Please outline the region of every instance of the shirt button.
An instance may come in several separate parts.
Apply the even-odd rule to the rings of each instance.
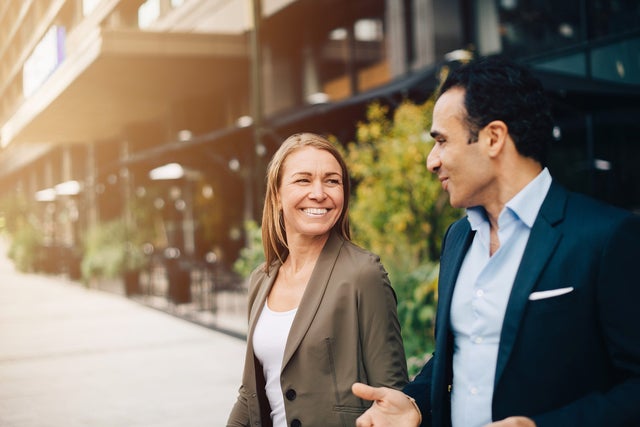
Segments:
[[[294,389],[288,389],[285,393],[286,398],[290,401],[291,401],[295,400],[296,396],[296,393]]]
[[[475,387],[471,387],[470,392],[472,395],[476,395],[478,393],[478,389]]]
[[[476,296],[479,297],[483,297],[484,293],[485,292],[481,289],[480,289],[476,291]]]
[[[482,343],[483,342],[483,338],[481,337],[476,337],[474,340],[475,343],[478,344]]]

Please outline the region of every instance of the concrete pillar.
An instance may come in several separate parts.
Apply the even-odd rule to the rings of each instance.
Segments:
[[[98,222],[99,218],[96,191],[96,179],[97,171],[95,155],[95,143],[92,141],[86,144],[87,149],[86,164],[86,172],[84,182],[84,193],[86,223],[89,228],[95,226]]]
[[[404,17],[405,14],[403,2],[398,0],[386,0],[386,10],[387,44],[386,49],[390,66],[390,70],[392,78],[401,76],[407,73],[407,52],[406,48],[407,44]]]
[[[415,30],[413,35],[415,43],[415,62],[411,64],[413,69],[420,69],[433,64],[437,61],[436,54],[436,43],[435,34],[436,36],[435,21],[436,11],[434,7],[433,0],[414,0],[413,26]]]

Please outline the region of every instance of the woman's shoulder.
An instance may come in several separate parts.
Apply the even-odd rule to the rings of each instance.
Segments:
[[[365,248],[354,242],[349,240],[345,240],[343,246],[343,250],[347,252],[352,256],[372,261],[373,262],[380,262],[380,256],[373,252]]]
[[[379,276],[386,281],[388,274],[383,264],[379,255],[351,241],[345,240],[339,255],[338,263],[344,267],[343,270],[354,274]]]

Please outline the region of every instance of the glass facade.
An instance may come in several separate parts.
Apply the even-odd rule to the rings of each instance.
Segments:
[[[548,71],[557,76],[567,75],[571,78],[561,83],[553,83],[548,88],[554,95],[554,115],[557,125],[549,166],[553,175],[570,189],[591,195],[621,207],[640,212],[640,175],[636,164],[640,156],[639,123],[640,111],[633,94],[640,94],[640,3],[636,0],[479,0],[473,3],[473,40],[479,55],[502,53],[527,62],[544,73]]]
[[[362,13],[354,16],[344,16],[344,20],[335,22],[327,21],[329,25],[323,28],[318,28],[319,44],[313,48],[318,54],[316,61],[319,91],[328,95],[328,100],[340,100],[388,82],[390,78],[388,62],[386,58],[386,34],[384,22],[384,11],[383,2],[377,1],[371,1]]]
[[[584,39],[584,28],[581,21],[580,0],[551,1],[547,0],[498,0],[499,32],[503,53],[520,57],[560,48],[572,45]]]

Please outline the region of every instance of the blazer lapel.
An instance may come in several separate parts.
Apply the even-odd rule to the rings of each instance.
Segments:
[[[270,268],[269,276],[265,276],[265,281],[261,284],[251,308],[251,311],[249,317],[249,328],[247,338],[250,343],[252,338],[254,329],[256,324],[265,304],[266,299],[273,285],[281,264],[279,263]]]
[[[316,314],[321,302],[326,289],[339,254],[344,241],[341,237],[334,232],[332,232],[323,249],[317,261],[302,298],[292,325],[287,341],[283,358],[282,369],[283,370],[295,352],[309,328]]]
[[[514,283],[509,299],[504,318],[499,347],[495,380],[496,385],[503,372],[517,338],[518,331],[529,296],[548,260],[552,255],[562,235],[554,226],[563,219],[567,196],[566,191],[553,182],[532,228]]]

